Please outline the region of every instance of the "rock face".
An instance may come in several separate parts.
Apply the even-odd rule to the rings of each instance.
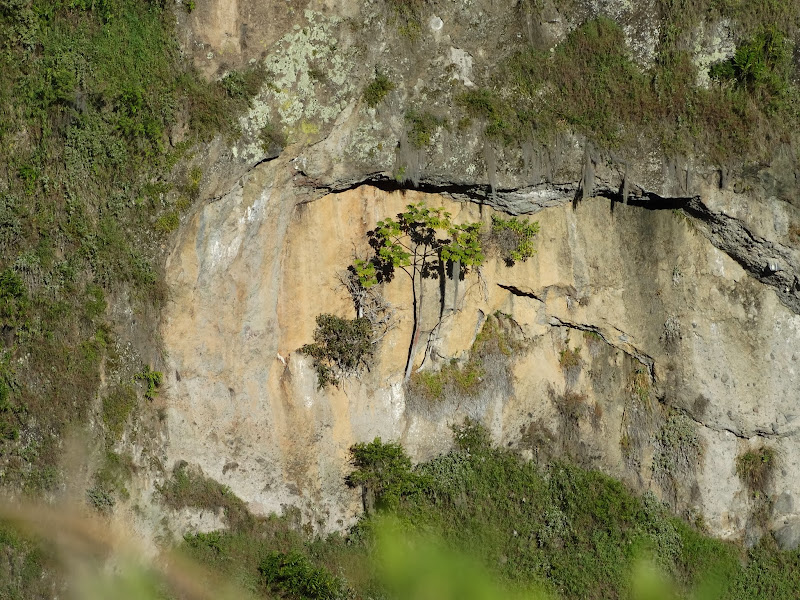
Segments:
[[[311,201],[294,187],[289,164],[276,161],[258,166],[231,193],[199,210],[182,232],[166,268],[173,292],[162,330],[169,357],[167,385],[170,460],[194,463],[263,513],[294,505],[324,530],[349,524],[359,508],[358,497],[344,486],[349,445],[376,437],[401,440],[417,460],[449,449],[449,427],[470,416],[486,422],[498,443],[514,446],[529,455],[557,450],[664,497],[679,510],[701,517],[712,531],[727,538],[744,535],[755,500],[737,475],[736,456],[765,445],[775,449],[780,459],[768,491],[784,500],[775,504],[774,527],[793,532],[798,446],[795,400],[800,389],[800,317],[780,302],[774,290],[750,277],[740,265],[709,242],[704,225],[672,210],[653,210],[600,198],[544,209],[535,215],[541,226],[535,257],[512,268],[493,258],[458,286],[447,279],[441,304],[438,282],[429,287],[434,299],[422,319],[425,334],[439,324],[422,370],[436,371],[448,359],[466,357],[486,317],[498,313],[517,342],[511,355],[487,367],[476,390],[460,398],[428,399],[401,383],[411,329],[411,283],[399,277],[383,287],[386,298],[397,310],[398,326],[381,341],[373,370],[336,388],[317,389],[314,368],[297,350],[312,340],[316,315],[325,312],[353,318],[353,304],[336,276],[367,250],[366,231],[416,200],[443,206],[460,221],[488,220],[493,210],[417,192],[386,192],[367,185]]]
[[[795,547],[800,539],[798,496],[800,361],[800,232],[793,153],[777,149],[773,163],[743,178],[709,166],[644,154],[628,160],[598,154],[579,138],[567,136],[551,147],[496,148],[476,131],[457,140],[441,127],[426,150],[409,147],[405,110],[422,102],[433,111],[446,110],[456,85],[468,88],[484,78],[517,38],[555,43],[578,22],[598,10],[578,1],[569,20],[546,1],[537,21],[520,17],[519,3],[470,0],[424,19],[413,50],[380,2],[204,2],[186,20],[186,41],[197,65],[211,76],[262,59],[273,77],[242,121],[243,137],[228,149],[218,140],[210,149],[204,202],[178,232],[165,269],[172,293],[161,327],[168,358],[165,376],[169,462],[186,461],[228,486],[260,514],[295,506],[321,530],[341,529],[355,520],[361,499],[344,485],[350,444],[375,438],[400,440],[418,461],[450,448],[450,426],[472,416],[489,426],[495,441],[536,460],[565,455],[660,496],[688,518],[701,519],[716,536],[754,541],[769,528],[784,547]],[[429,345],[414,358],[417,369],[434,374],[453,359],[464,365],[481,330],[488,325],[509,341],[508,351],[483,358],[480,380],[466,392],[433,399],[419,386],[402,384],[412,325],[410,281],[399,276],[380,290],[395,309],[397,324],[380,343],[372,370],[335,388],[317,389],[315,369],[297,349],[312,340],[318,313],[354,317],[354,306],[338,277],[355,258],[368,255],[367,231],[417,200],[446,208],[458,222],[481,220],[487,227],[495,209],[540,222],[536,256],[513,267],[494,257],[458,284],[449,278],[428,283],[421,327]],[[601,13],[619,20],[638,63],[651,62],[659,25],[645,3],[603,2]],[[730,52],[728,24],[717,22],[698,32],[696,62]],[[776,452],[765,490],[748,489],[739,456],[758,456],[765,447]],[[378,65],[400,83],[376,109],[367,107],[360,93]],[[265,155],[258,135],[270,123],[282,123],[289,144],[278,158]]]

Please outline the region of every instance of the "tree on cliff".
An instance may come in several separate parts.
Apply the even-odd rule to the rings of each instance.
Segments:
[[[374,231],[370,232],[370,242],[376,252],[372,259],[355,261],[354,268],[362,287],[367,288],[392,279],[398,268],[411,279],[413,308],[413,332],[409,347],[405,372],[405,381],[410,377],[414,358],[420,346],[421,319],[425,298],[424,279],[435,279],[444,276],[446,261],[453,262],[453,274],[457,281],[472,267],[482,264],[484,257],[480,241],[480,223],[457,225],[452,223],[450,214],[440,207],[430,208],[421,203],[407,205],[406,210],[395,217],[379,221]]]

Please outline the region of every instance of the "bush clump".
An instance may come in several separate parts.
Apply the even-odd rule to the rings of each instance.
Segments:
[[[350,448],[351,462],[355,469],[347,478],[347,484],[351,487],[361,487],[365,510],[370,511],[374,508],[383,509],[395,509],[403,496],[417,490],[425,481],[413,472],[411,461],[403,447],[397,442],[383,443],[380,437],[376,437],[371,443],[357,443]]]
[[[776,451],[772,448],[766,446],[756,450],[750,450],[737,457],[736,462],[736,470],[737,474],[740,478],[753,493],[758,494],[764,493],[774,471],[776,462]]]
[[[419,371],[412,374],[409,381],[409,386],[428,400],[439,400],[443,398],[447,389],[452,387],[461,395],[472,396],[476,392],[485,372],[478,360],[470,360],[460,366],[456,360],[452,360],[437,371]]]
[[[511,266],[518,262],[524,262],[535,254],[534,239],[539,232],[539,222],[530,222],[513,217],[507,219],[496,215],[492,215],[492,224],[489,245],[494,248],[505,262],[507,266]]]
[[[569,371],[575,369],[580,369],[582,366],[582,361],[580,355],[581,348],[577,347],[573,349],[567,348],[560,351],[559,356],[559,364],[564,371]]]
[[[293,551],[288,553],[274,552],[262,560],[258,568],[264,583],[282,596],[302,600],[333,600],[347,597],[347,591],[343,582],[331,574],[327,569],[315,567],[303,553]]]
[[[384,99],[387,94],[395,88],[394,83],[385,75],[379,71],[376,71],[375,77],[371,83],[366,87],[363,93],[364,100],[370,108],[374,108]]]
[[[727,60],[713,64],[708,73],[713,79],[723,82],[728,81],[752,94],[765,106],[773,109],[786,93],[789,87],[791,63],[791,53],[789,42],[781,32],[773,26],[761,30],[737,48],[734,56]]]
[[[419,112],[414,110],[410,110],[405,114],[405,119],[408,129],[407,135],[409,143],[416,149],[422,149],[428,147],[431,143],[434,134],[445,122],[429,112]]]
[[[299,351],[312,358],[317,373],[319,389],[330,384],[338,385],[342,377],[353,375],[369,367],[374,350],[372,341],[373,329],[368,318],[345,319],[329,314],[320,314],[316,320],[317,325],[314,335],[314,343],[304,345]]]

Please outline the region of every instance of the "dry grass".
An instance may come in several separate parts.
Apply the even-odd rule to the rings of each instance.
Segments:
[[[785,52],[779,61],[753,59],[752,64],[762,65],[759,77],[723,79],[708,89],[697,87],[697,70],[688,51],[691,32],[703,18],[731,15],[743,53],[763,51],[757,40],[768,30],[791,38],[800,18],[799,3],[761,3],[753,15],[741,2],[689,2],[666,0],[661,5],[664,25],[655,63],[645,70],[633,61],[620,26],[603,16],[582,24],[557,45],[553,53],[532,46],[519,51],[502,64],[499,74],[485,87],[464,93],[456,99],[468,117],[484,122],[486,136],[514,145],[531,139],[547,144],[561,134],[572,131],[585,135],[601,149],[630,153],[644,145],[670,156],[700,155],[711,162],[723,165],[767,157],[778,142],[787,140],[798,128],[798,91],[792,82],[795,68]]]
[[[467,360],[460,363],[454,359],[445,364],[437,371],[422,371],[413,373],[407,385],[407,391],[412,402],[420,402],[425,407],[433,404],[450,405],[465,399],[474,399],[493,394],[500,390],[506,390],[510,384],[510,361],[515,351],[521,351],[524,347],[523,341],[519,338],[516,326],[510,317],[501,313],[488,316],[471,348]]]
[[[751,492],[757,495],[765,494],[775,469],[777,456],[775,450],[770,447],[763,447],[756,450],[750,450],[737,457],[736,462],[736,468],[737,474]]]

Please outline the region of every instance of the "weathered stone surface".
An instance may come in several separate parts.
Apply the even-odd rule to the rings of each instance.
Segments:
[[[777,449],[778,465],[766,492],[778,496],[769,525],[785,548],[798,543],[798,399],[800,391],[800,211],[796,192],[797,162],[791,148],[776,147],[773,161],[744,175],[682,158],[666,158],[648,151],[602,152],[567,134],[548,145],[499,146],[484,138],[477,123],[457,134],[444,126],[433,133],[430,147],[416,150],[407,141],[406,111],[417,107],[448,119],[455,94],[490,80],[499,62],[523,42],[551,48],[582,20],[602,13],[620,22],[638,63],[651,62],[659,28],[651,2],[575,2],[568,16],[546,1],[535,19],[514,1],[465,0],[424,15],[418,39],[406,37],[385,2],[242,0],[233,3],[205,2],[181,19],[187,27],[184,46],[209,78],[262,59],[272,76],[241,123],[243,137],[230,147],[220,139],[209,145],[202,205],[178,234],[166,266],[171,298],[161,327],[166,348],[167,466],[184,459],[228,486],[261,514],[297,505],[307,520],[328,531],[353,521],[360,499],[343,485],[349,445],[376,437],[401,440],[417,460],[448,449],[451,425],[469,416],[483,420],[496,440],[532,458],[565,455],[662,496],[686,517],[701,517],[715,535],[748,540],[762,531],[751,523],[756,502],[736,474],[736,456],[765,444]],[[494,208],[540,221],[537,256],[511,268],[493,259],[458,285],[430,283],[423,324],[430,350],[415,357],[417,367],[434,370],[450,359],[464,360],[481,326],[496,310],[507,315],[521,346],[506,363],[491,364],[476,395],[430,403],[401,385],[411,332],[410,283],[400,275],[383,292],[397,310],[398,326],[383,339],[372,371],[337,388],[318,390],[310,362],[296,351],[312,339],[317,313],[353,316],[353,307],[336,275],[369,250],[364,235],[379,219],[397,214],[409,201],[445,206],[459,221],[488,220]],[[695,34],[694,60],[702,66],[730,54],[732,45],[726,22],[705,23]],[[397,85],[375,109],[366,106],[361,93],[378,68]],[[258,138],[263,128],[278,124],[289,141],[279,158],[265,155]],[[564,370],[560,363],[564,350],[576,351],[581,365]]]
[[[515,445],[532,456],[541,451],[536,432],[556,439],[558,451],[664,496],[682,511],[702,515],[713,532],[726,537],[742,536],[750,508],[749,496],[736,475],[735,458],[748,447],[743,438],[758,436],[777,449],[787,474],[776,474],[773,487],[798,495],[794,469],[798,454],[793,400],[798,393],[797,354],[800,318],[778,301],[772,289],[750,278],[736,262],[712,245],[687,217],[598,199],[538,211],[541,230],[534,259],[510,268],[493,259],[461,283],[456,312],[446,312],[422,369],[437,369],[436,361],[466,355],[485,316],[500,311],[511,316],[526,344],[510,360],[513,376],[506,386],[490,371],[477,396],[439,407],[409,398],[401,383],[411,326],[409,282],[400,276],[384,287],[387,299],[398,309],[399,326],[382,341],[373,370],[337,389],[316,390],[314,369],[296,350],[312,339],[316,314],[326,312],[353,317],[352,305],[336,275],[367,249],[365,233],[379,220],[420,199],[445,206],[459,221],[489,219],[490,209],[414,192],[389,193],[367,186],[308,202],[292,184],[291,165],[277,161],[260,165],[230,194],[202,208],[184,230],[167,266],[173,292],[162,330],[169,357],[168,393],[169,463],[186,459],[231,488],[259,512],[279,511],[286,505],[300,506],[306,518],[326,529],[341,527],[355,516],[359,499],[343,486],[349,445],[376,437],[401,440],[418,460],[449,448],[449,426],[468,415],[484,420],[499,443]],[[651,449],[670,413],[671,406],[698,432],[698,461],[662,473]],[[439,320],[438,285],[433,285],[422,328],[432,330]],[[561,351],[578,348],[582,364],[576,373],[565,373],[559,364]],[[572,392],[579,402],[565,414],[565,397]],[[453,300],[453,281],[446,282],[445,297]]]

